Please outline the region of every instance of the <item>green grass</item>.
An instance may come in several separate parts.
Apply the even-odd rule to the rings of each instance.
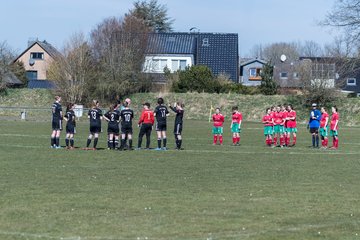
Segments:
[[[360,128],[340,128],[340,151],[325,151],[308,148],[311,138],[304,128],[300,128],[298,146],[290,149],[269,149],[264,146],[261,124],[245,123],[243,127],[241,147],[231,147],[229,129],[225,128],[225,146],[211,146],[210,123],[189,119],[184,126],[184,151],[169,150],[165,152],[145,151],[118,152],[114,151],[70,151],[49,149],[50,123],[1,121],[0,127],[0,239],[195,239],[356,239],[360,237],[360,191],[359,156]],[[84,123],[79,123],[75,144],[81,147],[85,145],[88,126]],[[101,134],[100,147],[106,147],[105,134]],[[173,136],[169,130],[169,146],[173,147]],[[151,146],[155,146],[154,132]]]

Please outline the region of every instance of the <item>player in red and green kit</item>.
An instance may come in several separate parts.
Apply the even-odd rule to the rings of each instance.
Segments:
[[[235,105],[232,109],[232,119],[230,128],[233,135],[232,139],[234,147],[235,145],[239,145],[240,141],[240,137],[242,118],[242,113],[238,111],[238,107],[236,106]]]
[[[223,129],[224,117],[220,112],[220,108],[216,108],[215,112],[216,113],[212,115],[213,125],[212,134],[213,132],[213,145],[216,145],[217,143],[218,138],[221,146],[223,143],[223,138],[222,133],[223,135]]]
[[[320,128],[320,134],[322,142],[322,148],[327,148],[328,144],[328,131],[329,125],[328,127],[329,119],[329,115],[324,107],[322,107],[321,110]]]
[[[266,145],[270,147],[272,146],[272,142],[273,126],[273,120],[272,113],[270,108],[267,108],[266,111],[266,115],[264,115],[262,119],[262,123],[264,124],[264,132]]]
[[[288,146],[288,131],[287,133],[288,127],[288,120],[287,116],[288,114],[287,107],[284,106],[286,106],[285,104],[281,106],[281,110],[283,114],[283,118],[285,119],[284,126],[284,142],[283,146]]]
[[[284,143],[284,126],[285,120],[283,112],[281,111],[281,107],[280,105],[276,107],[276,112],[273,113],[274,135],[274,146],[278,145],[277,144],[277,139],[280,139],[278,147],[283,147]]]
[[[332,145],[331,149],[338,149],[338,140],[339,142],[338,135],[338,131],[339,115],[338,110],[336,106],[333,106],[332,108],[332,112],[330,126],[330,136],[333,137],[333,147]]]
[[[297,135],[297,127],[296,116],[296,112],[293,108],[291,104],[290,103],[287,107],[287,113],[286,120],[287,118],[286,124],[287,130],[286,128],[286,133],[285,133],[287,136],[285,140],[286,147],[287,146],[288,146],[292,147],[296,145]],[[290,144],[291,134],[293,137],[293,141],[291,145]]]

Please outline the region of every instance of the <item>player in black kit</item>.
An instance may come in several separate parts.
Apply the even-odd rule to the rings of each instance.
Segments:
[[[65,138],[66,148],[69,149],[74,149],[74,138],[76,123],[75,118],[74,105],[73,103],[69,103],[67,106],[66,113],[64,117],[64,118],[67,122],[66,127],[66,140]]]
[[[126,145],[126,140],[127,138],[129,142],[128,149],[131,150],[132,150],[132,135],[133,133],[132,120],[134,116],[133,109],[132,111],[129,107],[130,102],[126,101],[124,103],[124,108],[121,112],[120,114],[121,120],[121,143],[120,150],[124,150]]]
[[[154,114],[156,118],[156,127],[157,135],[158,147],[154,150],[166,150],[167,138],[166,140],[167,120],[167,116],[169,116],[169,112],[167,108],[164,104],[164,102],[163,98],[159,97],[157,101],[158,105],[155,109],[154,112]],[[161,141],[163,141],[163,148],[161,148]]]
[[[182,142],[182,132],[183,126],[184,104],[180,102],[178,102],[174,104],[174,108],[170,105],[169,104],[169,108],[176,113],[175,123],[174,127],[174,131],[176,147],[177,150],[183,150],[183,148],[181,148]]]
[[[118,106],[116,104],[115,106],[111,105],[109,111],[105,113],[104,117],[107,122],[108,120],[108,149],[117,149],[119,145],[119,128],[120,116],[120,112],[114,108]]]
[[[62,107],[60,103],[61,101],[61,97],[59,96],[55,96],[55,101],[52,106],[52,125],[51,144],[51,148],[57,148],[55,149],[61,148],[60,145],[60,135],[62,128],[62,117],[63,119],[62,111]]]
[[[89,150],[89,145],[90,145],[92,139],[94,136],[94,141],[93,146],[90,150],[96,150],[96,148],[98,141],[99,133],[101,132],[101,128],[102,112],[100,108],[99,110],[99,103],[97,100],[93,100],[92,107],[89,111],[88,113],[88,117],[90,120],[90,132],[89,136],[87,140],[86,150]]]

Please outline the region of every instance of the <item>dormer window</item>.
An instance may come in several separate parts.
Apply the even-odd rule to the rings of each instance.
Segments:
[[[44,53],[40,52],[31,52],[30,54],[30,58],[32,59],[39,60],[43,60],[44,58]]]
[[[356,86],[356,78],[348,78],[347,81],[347,86]]]

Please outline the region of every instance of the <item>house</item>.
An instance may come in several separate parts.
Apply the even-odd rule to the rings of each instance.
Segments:
[[[243,61],[240,65],[240,83],[241,83],[246,86],[259,86],[261,83],[262,78],[261,77],[262,70],[263,68],[266,63],[266,61],[258,59],[248,59]]]
[[[297,88],[301,87],[302,82],[301,81],[300,74],[300,70],[301,62],[299,61],[294,61],[290,62],[281,62],[277,64],[274,65],[273,74],[273,78],[276,83],[282,88]]]
[[[148,38],[148,42],[143,70],[144,72],[154,74],[163,74],[165,66],[171,72],[175,72],[178,70],[182,70],[189,66],[196,65],[206,65],[211,69],[214,75],[225,74],[234,82],[238,82],[239,77],[238,64],[238,34],[224,33],[193,33],[176,32],[172,33],[151,33]]]
[[[49,67],[51,63],[56,57],[61,55],[49,42],[36,40],[34,41],[28,41],[28,48],[19,55],[13,62],[19,61],[23,63],[26,71],[26,76],[28,80],[30,87],[39,85],[47,88],[54,85],[50,83],[44,83],[49,82],[47,76],[47,72]],[[36,81],[45,81],[39,84]]]

